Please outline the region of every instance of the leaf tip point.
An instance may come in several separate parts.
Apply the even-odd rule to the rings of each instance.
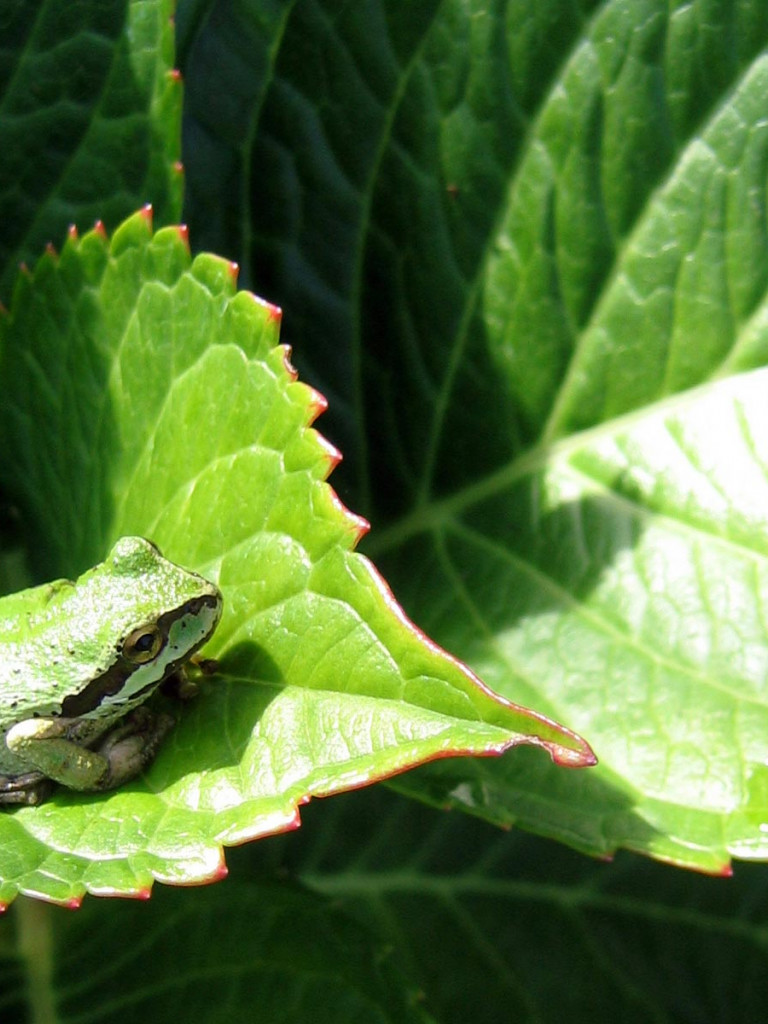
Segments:
[[[227,878],[229,871],[226,861],[224,848],[220,846],[218,850],[218,859],[216,864],[210,872],[206,875],[205,881],[209,883],[216,883],[222,881]]]
[[[343,460],[343,455],[334,445],[321,435],[317,436],[325,450],[324,457],[326,465],[326,471],[324,477],[326,480]]]
[[[239,264],[234,261],[227,261],[227,271],[231,280],[234,286],[235,284],[236,286],[239,275]]]
[[[652,859],[675,868],[680,868],[713,878],[731,879],[734,874],[732,860],[728,860],[713,864],[695,861],[689,856],[681,855],[676,851],[670,855],[665,849],[660,851],[652,847],[643,846],[642,848],[635,848],[635,852],[649,855]]]
[[[107,239],[107,233],[103,221],[98,218],[94,223],[93,229],[94,233],[100,236],[104,239]]]
[[[153,229],[153,207],[151,203],[146,203],[140,208],[139,214],[143,219],[147,225],[150,231]]]
[[[328,410],[328,402],[324,395],[310,386],[309,389],[310,393],[308,409],[309,417],[307,426],[311,426],[321,414]],[[326,442],[328,450],[333,453],[332,457],[335,461],[334,465],[341,461],[342,456],[336,447],[329,442]],[[297,376],[297,372],[288,360],[287,368],[295,380]]]
[[[570,735],[574,742],[573,747],[555,743],[548,744],[547,748],[553,761],[556,765],[564,767],[581,768],[594,767],[599,761],[589,745],[578,735],[560,727],[562,731]]]
[[[328,486],[330,500],[336,512],[344,521],[346,529],[351,536],[351,547],[353,551],[372,528],[369,521],[364,517],[354,512],[347,507],[332,487]],[[318,439],[327,451],[325,455],[327,471],[325,475],[326,479],[343,459],[342,454],[329,442],[323,436],[318,434]]]
[[[181,240],[189,251],[189,232],[187,224],[180,224],[177,228],[178,234]]]
[[[242,294],[248,295],[250,298],[260,309],[265,311],[268,322],[275,322],[280,323],[282,316],[282,309],[272,303],[251,291],[244,291]],[[291,346],[285,345],[282,347],[287,350],[290,355]],[[239,270],[238,264],[233,264]]]
[[[170,79],[175,83],[179,84],[183,82],[183,75],[179,68],[172,68],[168,73]]]
[[[353,548],[356,548],[362,540],[369,532],[371,528],[369,521],[360,515],[351,511],[342,505],[350,526],[353,537]],[[338,497],[337,501],[342,504]]]
[[[218,856],[216,864],[208,870],[194,878],[176,883],[183,887],[201,885],[214,884],[222,881],[227,878],[229,871],[225,858],[224,849],[220,847],[218,851]]]
[[[559,738],[540,738],[534,742],[546,750],[554,764],[561,767],[574,768],[589,768],[598,764],[598,759],[588,742],[575,732],[545,715],[532,709],[527,709],[527,712],[533,720],[539,721],[543,727],[543,734],[550,733],[555,730]]]
[[[67,232],[67,238],[71,241],[77,241],[78,237],[79,237],[77,227],[74,223],[69,225]]]
[[[173,172],[179,176],[183,176],[185,172],[185,168],[183,163],[180,159],[173,162],[172,167]]]

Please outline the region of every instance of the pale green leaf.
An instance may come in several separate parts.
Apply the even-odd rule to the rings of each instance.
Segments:
[[[179,882],[214,877],[222,871],[222,847],[298,825],[298,806],[310,798],[369,783],[428,760],[464,753],[495,754],[524,741],[538,744],[561,764],[591,764],[592,755],[584,741],[544,717],[500,700],[407,620],[373,565],[352,550],[366,525],[343,507],[325,480],[338,455],[309,424],[324,407],[323,398],[297,378],[278,339],[280,311],[236,287],[234,266],[206,254],[191,260],[183,230],[167,227],[153,236],[147,210],[125,222],[109,242],[101,230],[69,238],[59,257],[49,253],[18,283],[12,309],[3,324],[0,375],[6,397],[0,416],[3,482],[8,496],[18,504],[36,572],[42,579],[73,576],[101,559],[117,537],[136,534],[150,537],[168,557],[217,581],[224,595],[224,617],[204,654],[218,661],[218,672],[191,706],[171,711],[181,721],[144,779],[107,795],[84,797],[61,791],[46,805],[0,814],[0,900],[8,901],[17,890],[71,903],[84,892],[145,892],[155,878]]]

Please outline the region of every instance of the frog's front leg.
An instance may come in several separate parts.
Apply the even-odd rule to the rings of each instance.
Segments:
[[[6,743],[10,751],[34,767],[46,777],[74,790],[95,791],[112,789],[134,777],[152,761],[162,741],[174,723],[169,715],[154,715],[145,708],[139,708],[124,720],[100,737],[92,749],[77,742],[77,734],[81,721],[63,718],[39,718],[25,720],[15,724],[6,734]]]

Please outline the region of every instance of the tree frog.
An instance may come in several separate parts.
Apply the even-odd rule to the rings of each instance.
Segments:
[[[166,560],[152,543],[140,537],[124,537],[116,543],[105,560],[73,581],[63,579],[0,598],[0,804],[36,804],[48,797],[52,780],[78,791],[112,790],[137,774],[151,762],[174,720],[168,714],[153,714],[142,704],[168,677],[183,675],[184,666],[212,634],[221,616],[222,598],[217,587],[200,576]]]

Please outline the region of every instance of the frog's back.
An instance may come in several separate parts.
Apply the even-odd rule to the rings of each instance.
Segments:
[[[71,580],[61,579],[0,597],[0,643],[24,638],[31,622],[36,622],[48,613],[55,598],[60,598],[73,591],[75,584]]]
[[[39,699],[34,695],[47,685],[42,668],[61,646],[55,636],[56,610],[74,589],[73,581],[61,579],[0,598],[0,716],[3,723],[23,716],[24,705]]]

